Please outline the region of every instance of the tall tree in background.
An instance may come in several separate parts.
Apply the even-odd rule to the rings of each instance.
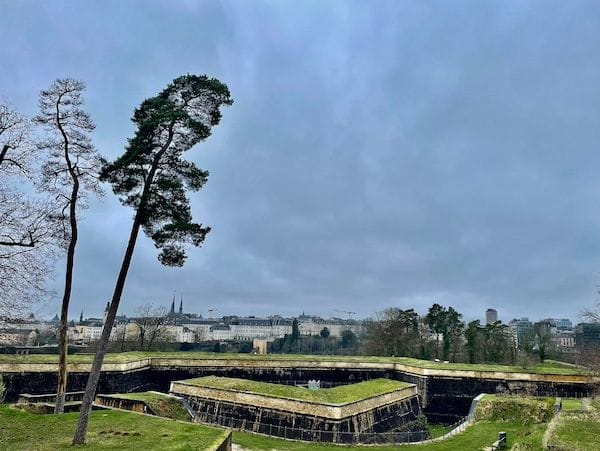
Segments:
[[[481,325],[479,320],[475,320],[468,323],[465,332],[466,347],[468,356],[468,363],[478,363],[481,353],[482,334],[481,333]]]
[[[545,360],[551,357],[552,354],[555,350],[554,342],[552,341],[551,324],[549,321],[545,320],[534,324],[535,340],[535,348],[541,363],[544,363]]]
[[[370,320],[366,322],[367,333],[364,342],[364,348],[367,353],[373,355],[404,356],[415,356],[419,348],[418,314],[412,309],[403,310],[398,308],[393,307],[380,312],[376,320]]]
[[[458,354],[464,328],[464,323],[461,321],[462,315],[456,311],[453,307],[449,307],[445,314],[443,337],[443,358],[448,359],[451,351],[452,353],[452,359],[456,361],[456,355]]]
[[[71,296],[75,253],[78,237],[77,213],[89,193],[99,193],[98,173],[100,168],[100,159],[88,136],[95,127],[88,114],[81,109],[85,86],[81,81],[68,79],[58,79],[46,90],[40,91],[40,113],[33,119],[47,131],[43,141],[38,142],[38,147],[47,151],[49,157],[42,168],[42,185],[46,191],[53,194],[60,204],[60,214],[58,218],[63,227],[64,240],[67,245],[65,277],[58,336],[59,352],[58,386],[54,413],[63,413],[67,383],[67,342],[68,312]]]
[[[445,327],[446,311],[444,307],[439,304],[435,303],[429,309],[427,314],[425,318],[426,323],[428,324],[431,331],[435,334],[436,344],[436,357],[440,358],[439,339],[440,335],[444,334]]]
[[[298,318],[294,318],[292,324],[292,329],[291,340],[292,342],[296,342],[300,338],[299,323],[297,319]]]
[[[158,259],[165,266],[183,266],[186,256],[183,245],[189,243],[199,247],[210,229],[192,221],[190,205],[185,193],[185,188],[194,191],[200,190],[209,175],[192,163],[181,159],[183,153],[210,136],[212,127],[218,124],[221,118],[220,107],[233,103],[227,86],[217,80],[202,76],[186,75],[176,79],[158,95],[144,101],[134,112],[133,121],[137,128],[123,155],[112,163],[107,163],[102,170],[102,179],[110,183],[123,204],[134,208],[135,214],[127,246],[87,384],[73,444],[84,444],[89,417],[99,378],[102,364],[125,283],[140,227],[154,242],[155,246],[161,250]]]
[[[481,330],[483,337],[482,343],[483,355],[483,363],[515,364],[516,353],[512,335],[507,326],[500,321],[485,325]]]
[[[39,167],[39,152],[31,138],[31,123],[27,118],[17,113],[8,103],[0,101],[0,323],[24,316],[34,303],[48,297],[50,293],[44,284],[52,273],[52,264],[56,255],[55,240],[56,236],[52,214],[54,210],[53,203],[42,194],[36,194],[34,188],[38,181]]]

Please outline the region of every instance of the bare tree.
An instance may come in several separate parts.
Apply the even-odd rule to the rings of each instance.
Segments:
[[[0,316],[10,320],[23,316],[31,307],[33,303],[48,297],[49,293],[45,286],[46,281],[52,273],[52,265],[55,255],[56,230],[53,219],[54,203],[35,192],[35,186],[38,181],[39,167],[38,151],[32,142],[30,121],[19,114],[5,102],[0,102]]]
[[[136,317],[134,320],[138,330],[138,342],[139,350],[144,350],[144,345],[146,345],[146,350],[150,351],[154,343],[158,339],[165,338],[166,334],[167,310],[163,307],[156,307],[150,303],[139,306],[136,310]]]
[[[596,323],[600,322],[600,301],[593,306],[584,309],[580,316],[585,322]]]
[[[66,363],[67,347],[68,309],[71,297],[75,251],[78,238],[77,214],[79,209],[85,206],[84,200],[91,193],[100,193],[98,174],[100,166],[100,158],[90,140],[89,135],[95,127],[88,114],[81,109],[85,87],[82,82],[71,79],[57,79],[50,87],[40,92],[40,114],[35,117],[35,122],[41,125],[47,131],[43,141],[39,142],[38,147],[47,151],[49,157],[42,168],[42,185],[46,191],[53,194],[61,206],[59,222],[63,229],[64,240],[68,243],[66,261],[65,282],[61,308],[59,331],[59,361],[58,382],[55,413],[63,413],[67,383],[67,367]]]
[[[588,368],[591,373],[596,375],[600,373],[600,346],[595,343],[589,343],[582,337],[580,342],[578,342],[579,354],[578,359],[578,363]],[[594,306],[585,308],[581,313],[580,316],[584,323],[600,323],[600,302],[597,302]],[[586,327],[584,324],[582,327]]]
[[[32,157],[35,152],[35,148],[31,145],[30,136],[30,123],[27,118],[19,114],[7,103],[2,101],[0,104],[0,170],[3,176],[10,175],[29,176],[31,172],[30,168]]]

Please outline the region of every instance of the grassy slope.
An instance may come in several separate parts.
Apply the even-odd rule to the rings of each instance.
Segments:
[[[351,356],[324,356],[271,354],[267,355],[235,354],[206,353],[194,352],[127,352],[127,353],[106,354],[105,363],[122,363],[150,358],[206,359],[241,359],[270,360],[332,361],[391,363],[398,363],[421,368],[478,371],[521,372],[540,374],[559,374],[564,375],[585,373],[584,369],[552,362],[530,366],[525,369],[518,366],[509,366],[490,364],[443,363],[403,357]],[[11,355],[0,355],[0,363],[56,363],[58,357],[54,355],[27,355],[23,356]],[[90,363],[94,356],[87,354],[75,354],[68,357],[69,363]]]
[[[282,398],[287,398],[326,404],[343,404],[352,402],[382,394],[391,392],[401,388],[407,387],[411,384],[387,379],[376,379],[349,385],[317,390],[310,390],[306,388],[240,379],[211,376],[188,380],[185,382],[198,386],[248,392]]]
[[[475,416],[479,420],[502,421],[510,421],[514,420],[529,424],[536,423],[544,423],[548,422],[552,419],[553,413],[554,398],[534,398],[511,395],[486,395],[478,403]]]
[[[593,401],[588,411],[582,412],[572,410],[568,410],[562,413],[553,429],[549,439],[548,444],[556,450],[573,451],[577,450],[586,451],[596,451],[600,449],[600,399]]]
[[[563,399],[562,400],[562,410],[565,411],[580,411],[582,408],[582,401],[581,399],[571,398],[565,398]]]
[[[178,400],[165,394],[154,392],[140,392],[136,393],[132,393],[109,395],[104,395],[109,397],[141,401],[147,405],[159,416],[182,421],[189,421],[189,415]]]
[[[449,451],[479,450],[491,445],[497,438],[498,432],[503,431],[507,432],[510,446],[520,443],[521,450],[542,451],[542,438],[546,425],[540,424],[523,426],[520,422],[479,422],[469,428],[465,432],[445,441],[423,445],[382,446],[346,447],[335,445],[301,443],[269,438],[248,433],[234,432],[233,441],[244,449],[249,450],[286,450],[299,451],[303,450],[312,451],[339,450],[386,451],[399,450]]]
[[[126,412],[110,411],[94,411],[91,418],[86,445],[80,448],[94,450],[101,449],[114,450],[143,449],[180,450],[202,450],[224,438],[224,431],[213,427],[178,422]],[[34,415],[1,405],[0,410],[0,449],[9,450],[48,451],[60,449],[73,449],[70,445],[79,413],[56,415]]]

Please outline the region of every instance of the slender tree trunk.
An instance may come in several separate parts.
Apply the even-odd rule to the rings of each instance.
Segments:
[[[63,138],[64,156],[69,174],[73,183],[69,205],[69,220],[71,232],[70,240],[67,253],[67,258],[65,278],[65,286],[61,308],[61,313],[59,333],[59,359],[58,378],[57,395],[55,403],[55,413],[59,414],[64,413],[64,407],[67,384],[67,364],[66,360],[68,349],[67,335],[68,317],[68,309],[70,301],[72,286],[74,259],[75,250],[78,237],[76,210],[79,187],[79,183],[78,174],[72,164],[69,153],[69,137],[64,129],[60,119],[60,103],[63,95],[60,95],[56,103],[56,124]]]
[[[10,147],[8,144],[4,144],[6,145],[3,145],[2,150],[0,150],[0,164],[2,164]]]
[[[146,179],[138,208],[136,212],[127,246],[117,280],[99,343],[87,382],[77,426],[72,443],[72,445],[84,444],[92,406],[100,376],[101,369],[122,294],[141,225],[146,214],[146,207],[152,184],[160,159],[171,143],[173,138],[173,125],[170,126],[168,140],[155,157]]]
[[[68,324],[68,310],[72,288],[74,257],[78,236],[76,213],[76,204],[79,188],[79,181],[75,176],[71,194],[70,203],[70,223],[71,233],[67,256],[65,280],[65,287],[62,301],[59,334],[59,353],[58,376],[58,382],[54,413],[59,414],[64,413],[64,406],[67,387],[67,362],[66,362],[68,350],[67,330]]]
[[[95,396],[101,369],[119,304],[134,250],[141,223],[138,210],[133,224],[128,243],[119,274],[112,299],[108,311],[106,321],[103,328],[101,336],[86,386],[76,431],[72,443],[73,445],[84,444],[93,401]]]

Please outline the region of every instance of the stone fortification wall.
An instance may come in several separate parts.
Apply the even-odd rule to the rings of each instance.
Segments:
[[[522,373],[467,371],[426,369],[395,363],[325,360],[250,358],[236,359],[192,359],[148,358],[126,363],[104,364],[98,391],[102,393],[110,393],[155,390],[167,392],[171,381],[210,375],[244,378],[267,382],[292,383],[304,383],[311,379],[321,380],[324,387],[383,377],[416,384],[422,407],[427,414],[450,414],[457,418],[465,414],[472,398],[482,392],[536,393],[553,395],[570,394],[590,394],[600,381],[600,378],[581,375],[546,375]],[[57,364],[46,364],[1,363],[0,369],[7,387],[7,402],[16,401],[19,393],[41,394],[55,391]],[[79,391],[85,388],[90,364],[69,364],[68,391]]]
[[[292,399],[227,389],[220,389],[189,384],[185,381],[176,381],[171,383],[170,392],[178,396],[183,396],[220,401],[249,406],[297,413],[304,415],[310,415],[330,419],[338,420],[370,411],[379,406],[401,402],[417,395],[415,386],[406,387],[387,393],[378,395],[352,402],[341,404],[330,404]]]
[[[99,405],[109,407],[120,409],[128,410],[140,413],[145,413],[156,414],[146,404],[145,402],[138,400],[134,400],[121,398],[117,398],[109,396],[101,395],[97,395],[94,402]]]
[[[299,440],[334,442],[339,443],[360,443],[363,437],[402,430],[406,439],[411,432],[415,441],[425,438],[427,433],[418,419],[421,412],[418,397],[413,393],[405,392],[405,396],[388,403],[383,402],[394,397],[375,397],[356,403],[360,408],[350,405],[346,411],[350,415],[342,416],[341,412],[328,409],[324,406],[279,398],[263,399],[258,400],[259,405],[253,405],[254,397],[222,393],[216,398],[208,397],[217,393],[201,390],[192,395],[186,386],[174,384],[173,393],[185,399],[196,413],[196,421],[224,426],[236,429]]]

